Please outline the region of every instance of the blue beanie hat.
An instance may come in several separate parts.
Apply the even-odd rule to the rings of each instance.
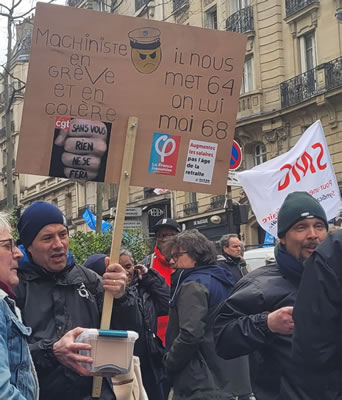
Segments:
[[[105,258],[108,256],[105,254],[95,254],[88,257],[88,258],[83,265],[85,267],[94,271],[101,276],[103,276],[103,275],[106,271]]]
[[[26,209],[20,218],[18,222],[17,228],[19,233],[19,237],[22,243],[26,249],[29,247],[41,229],[50,224],[61,224],[67,227],[66,219],[62,212],[55,206],[49,203],[42,201],[35,202]]]

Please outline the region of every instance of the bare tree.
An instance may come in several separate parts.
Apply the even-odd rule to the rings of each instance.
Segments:
[[[14,203],[13,173],[12,173],[14,149],[12,137],[11,118],[11,112],[13,104],[18,97],[22,97],[23,90],[25,86],[24,82],[13,74],[13,66],[18,56],[28,44],[29,38],[26,31],[22,28],[21,32],[27,37],[13,37],[16,30],[16,25],[19,23],[23,24],[25,21],[30,22],[29,16],[32,12],[34,7],[25,12],[19,12],[21,4],[24,0],[11,0],[10,6],[0,2],[0,15],[7,20],[7,47],[6,60],[2,67],[0,74],[0,79],[2,80],[4,89],[1,99],[2,107],[4,111],[5,121],[5,127],[7,146],[7,162],[6,166],[7,186],[7,208],[12,210]],[[13,44],[16,38],[15,45]]]

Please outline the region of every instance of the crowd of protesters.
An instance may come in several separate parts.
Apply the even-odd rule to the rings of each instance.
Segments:
[[[342,270],[338,267],[342,254],[342,231],[328,233],[328,220],[319,202],[306,192],[294,192],[287,196],[280,208],[278,218],[278,243],[275,249],[275,262],[248,273],[239,236],[231,233],[220,239],[221,254],[217,255],[215,245],[196,229],[183,231],[174,219],[163,218],[155,225],[156,243],[153,254],[137,263],[129,249],[121,248],[119,263],[110,263],[108,254],[91,255],[83,266],[76,264],[69,250],[69,234],[65,217],[57,207],[46,202],[35,202],[25,210],[18,221],[19,248],[13,238],[6,214],[0,214],[0,400],[92,400],[93,376],[84,365],[92,363],[92,359],[80,352],[91,348],[90,344],[77,342],[77,337],[87,328],[99,328],[105,291],[115,297],[109,329],[135,331],[140,335],[134,346],[134,355],[139,357],[143,387],[149,400],[342,400]],[[108,376],[103,379],[100,399],[131,400],[134,396],[122,397],[113,386],[113,379]]]

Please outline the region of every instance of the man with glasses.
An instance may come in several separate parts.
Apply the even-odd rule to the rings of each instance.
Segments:
[[[76,264],[69,251],[69,234],[65,216],[57,207],[46,202],[38,201],[29,206],[19,219],[18,230],[25,256],[19,263],[20,283],[16,290],[18,305],[21,309],[24,322],[33,329],[29,339],[31,353],[37,370],[40,386],[40,400],[87,400],[91,398],[92,382],[89,371],[80,363],[92,363],[90,358],[79,354],[80,350],[89,349],[89,345],[75,342],[77,337],[85,328],[99,328],[105,288],[115,299],[112,316],[111,329],[135,329],[137,307],[125,293],[127,278],[125,270],[118,264],[109,264],[109,258],[106,259],[106,271],[103,276],[103,281],[95,272]],[[101,400],[115,400],[110,379],[103,380]]]
[[[18,285],[19,279],[17,274],[18,262],[23,256],[21,252],[16,246],[16,244],[10,232],[10,226],[6,214],[0,212],[0,399],[15,399],[38,400],[38,381],[31,357],[27,340],[32,330],[21,323],[20,313],[15,304],[13,288]]]
[[[169,262],[163,254],[167,241],[181,231],[181,227],[174,219],[168,218],[162,218],[157,222],[153,228],[153,232],[155,232],[156,238],[156,242],[153,254],[147,257],[140,262],[149,268],[152,268],[159,272],[165,279],[168,285],[171,286],[171,277],[172,269]],[[168,316],[162,316],[158,318],[158,327],[157,332],[158,336],[162,341],[165,346],[165,336],[168,320]]]

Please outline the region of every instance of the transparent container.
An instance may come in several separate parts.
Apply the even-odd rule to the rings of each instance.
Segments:
[[[127,373],[130,369],[133,355],[134,343],[139,337],[138,333],[131,331],[109,330],[86,329],[76,338],[76,342],[87,343],[92,346],[91,350],[81,350],[79,354],[92,357],[93,361],[93,364],[82,363],[83,367],[97,375],[115,375]]]

